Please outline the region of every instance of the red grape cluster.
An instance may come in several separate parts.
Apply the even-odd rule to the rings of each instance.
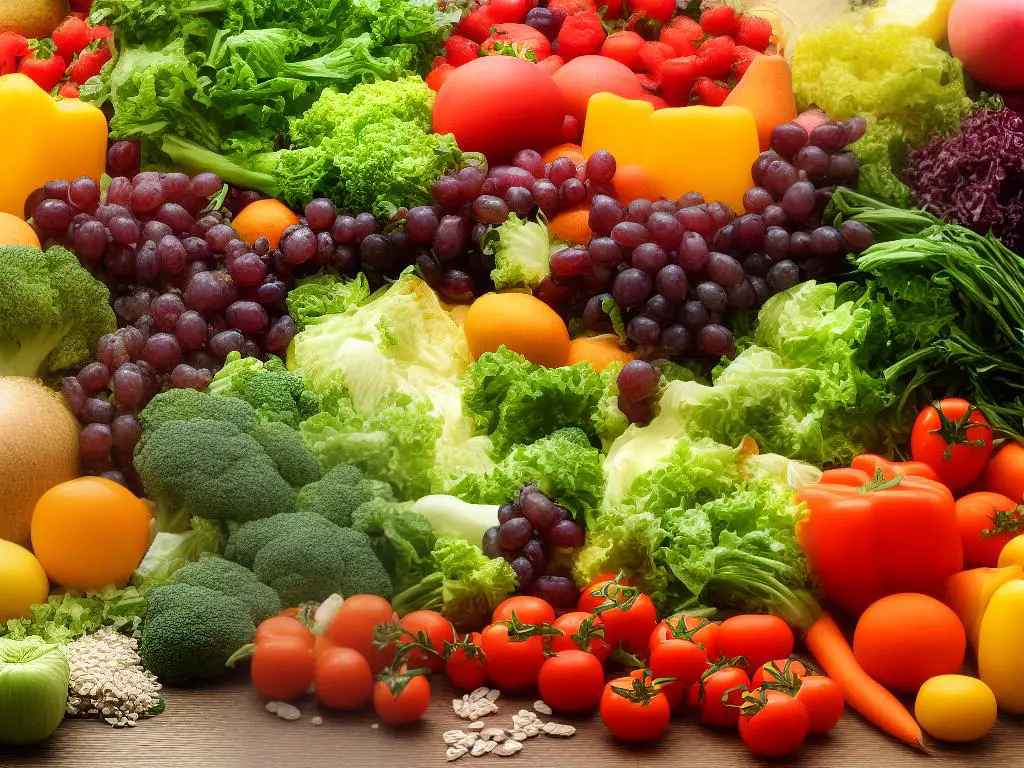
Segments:
[[[566,574],[546,574],[553,548],[573,549],[583,547],[585,536],[583,528],[573,520],[570,512],[540,491],[536,485],[526,485],[512,502],[501,506],[498,511],[498,525],[486,530],[481,547],[490,558],[503,557],[509,561],[517,576],[521,591],[543,598],[557,608],[569,609],[576,603],[579,593],[572,579]]]
[[[660,374],[656,368],[645,360],[632,360],[623,367],[616,378],[616,385],[619,392],[618,399],[619,410],[632,422],[646,424],[653,418],[653,411],[660,382]]]
[[[722,202],[706,202],[699,193],[688,193],[677,201],[637,199],[623,207],[613,196],[599,192],[590,198],[589,226],[594,234],[586,247],[566,248],[550,257],[551,277],[538,288],[538,295],[567,317],[581,316],[587,329],[602,332],[612,331],[615,311],[621,316],[626,335],[644,356],[681,360],[698,357],[713,361],[735,353],[735,342],[729,326],[729,312],[756,309],[773,294],[807,279],[821,277],[836,267],[847,252],[859,252],[871,244],[873,236],[868,228],[851,221],[840,230],[822,224],[821,217],[836,184],[850,183],[858,171],[857,159],[843,147],[862,136],[866,125],[860,117],[843,124],[826,121],[809,132],[795,122],[777,127],[772,138],[772,149],[760,155],[751,170],[756,185],[744,195],[745,212],[738,215]],[[599,162],[614,171],[614,158],[599,151],[588,160],[587,171]]]

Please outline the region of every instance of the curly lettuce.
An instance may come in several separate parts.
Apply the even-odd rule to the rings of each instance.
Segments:
[[[551,254],[568,246],[553,238],[544,220],[533,221],[511,214],[506,221],[486,234],[481,244],[484,252],[494,256],[495,266],[490,275],[497,291],[519,288],[535,289],[548,274]]]

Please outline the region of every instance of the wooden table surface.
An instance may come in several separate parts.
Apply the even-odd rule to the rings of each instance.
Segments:
[[[18,750],[0,747],[0,768],[51,766],[62,768],[374,768],[441,768],[446,765],[441,733],[467,725],[455,716],[449,703],[454,691],[445,681],[437,682],[429,711],[421,725],[397,731],[375,727],[372,712],[355,715],[324,715],[324,724],[315,727],[310,718],[318,711],[312,702],[302,703],[303,719],[286,722],[267,712],[247,681],[241,678],[199,690],[166,690],[167,712],[132,729],[112,729],[99,721],[67,719],[48,743]],[[908,768],[915,766],[934,768],[971,765],[1024,766],[1024,720],[1003,717],[990,735],[977,744],[959,748],[935,747],[928,756],[890,740],[850,712],[830,735],[810,742],[790,761],[760,762],[748,755],[736,734],[707,730],[683,719],[674,721],[662,742],[637,748],[612,740],[596,716],[576,720],[562,719],[579,727],[577,735],[567,740],[541,736],[528,741],[515,758],[465,756],[454,764],[463,768],[496,768],[508,760],[540,768],[621,768],[665,764],[695,768],[738,768],[761,765],[790,765],[805,768]],[[486,719],[489,725],[504,727],[519,708],[531,706],[532,698],[501,697],[501,712]]]

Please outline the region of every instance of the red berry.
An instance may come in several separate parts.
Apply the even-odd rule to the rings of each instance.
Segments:
[[[773,32],[772,25],[768,20],[755,16],[744,16],[740,19],[738,32],[735,39],[737,43],[763,53],[770,43]]]
[[[113,39],[113,33],[109,26],[103,25],[96,25],[91,28],[92,39],[94,40]]]
[[[462,35],[479,44],[484,42],[491,33],[491,29],[497,22],[488,6],[484,5],[477,8],[462,20],[456,29]]]
[[[522,23],[526,16],[528,9],[528,5],[527,0],[490,0],[489,5],[493,18],[500,23]]]
[[[630,9],[635,13],[642,15],[647,18],[652,19],[660,23],[665,23],[671,18],[676,9],[676,5],[675,0],[631,0],[630,5]]]
[[[733,68],[733,74],[737,79],[742,78],[753,61],[760,53],[752,49],[745,46],[737,45],[735,49],[735,58]]]
[[[677,30],[685,32],[689,39],[694,42],[701,40],[706,33],[696,21],[686,16],[676,16],[670,20],[668,27]]]
[[[572,16],[581,13],[589,12],[596,13],[599,8],[593,0],[550,0],[547,7],[550,11],[560,10],[568,16]]]
[[[54,31],[51,37],[56,48],[56,52],[69,61],[80,51],[87,47],[93,39],[92,31],[83,19],[76,16],[68,16]]]
[[[667,103],[673,107],[683,107],[689,104],[692,90],[698,75],[695,55],[667,60],[662,70],[662,95]]]
[[[664,27],[661,32],[659,37],[659,41],[670,46],[674,50],[676,57],[683,57],[695,55],[697,51],[697,47],[686,30],[669,27]]]
[[[676,53],[672,47],[664,43],[656,41],[647,41],[640,47],[639,56],[641,65],[646,72],[656,77],[660,76],[660,70],[668,59],[676,57]]]
[[[697,53],[697,64],[699,74],[711,78],[721,78],[728,74],[733,64],[735,57],[735,43],[730,37],[724,36],[709,38],[702,43]]]
[[[700,103],[706,106],[721,106],[730,93],[730,89],[724,84],[705,77],[698,78],[694,86],[694,91]]]
[[[58,54],[49,55],[43,50],[36,50],[28,57],[22,59],[18,67],[18,72],[26,75],[44,90],[50,92],[63,78],[66,66],[64,58]]]
[[[568,17],[559,31],[557,39],[559,55],[566,61],[580,56],[598,53],[606,37],[601,20],[597,13],[591,12],[581,12]]]
[[[600,55],[616,60],[633,70],[637,71],[641,69],[640,50],[645,41],[637,32],[622,30],[611,33],[604,42],[600,50]]]
[[[454,67],[459,67],[479,57],[479,45],[472,40],[462,35],[454,34],[448,38],[443,47],[447,58],[447,63]]]
[[[79,90],[75,84],[71,82],[65,82],[58,92],[59,96],[66,99],[79,98],[80,96]]]
[[[738,31],[739,21],[732,6],[724,5],[710,8],[702,13],[700,19],[700,25],[708,35],[733,35]]]
[[[637,73],[637,79],[644,90],[650,93],[653,93],[659,90],[661,86],[661,82],[660,75],[655,75],[643,73]]]
[[[451,73],[455,71],[455,67],[447,63],[443,63],[438,66],[435,66],[425,79],[426,84],[435,92],[439,91],[444,82]]]
[[[80,53],[75,61],[68,70],[71,79],[80,85],[85,83],[90,78],[99,74],[101,69],[111,58],[110,48],[104,45],[98,48]]]
[[[564,143],[578,144],[581,138],[579,122],[575,116],[571,115],[566,115],[563,124],[561,136],[561,141]]]

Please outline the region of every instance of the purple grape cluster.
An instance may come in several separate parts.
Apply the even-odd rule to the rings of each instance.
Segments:
[[[514,500],[500,507],[498,513],[499,525],[489,528],[484,535],[482,545],[484,552],[491,558],[503,557],[509,561],[517,576],[521,591],[543,598],[557,608],[572,608],[579,594],[574,582],[567,574],[547,573],[553,548],[574,549],[584,546],[585,531],[572,517],[571,513],[531,484],[523,487]]]
[[[604,333],[613,330],[615,312],[621,317],[626,336],[644,357],[678,360],[702,358],[710,362],[735,354],[735,341],[728,322],[730,311],[758,309],[770,296],[807,279],[822,277],[842,263],[845,253],[862,251],[872,243],[871,230],[854,222],[840,230],[822,224],[821,216],[836,185],[851,182],[858,172],[857,158],[843,147],[861,137],[867,124],[859,117],[842,124],[826,120],[809,133],[795,121],[775,128],[771,149],[761,154],[751,170],[756,185],[744,195],[744,213],[738,214],[721,202],[706,202],[699,193],[688,193],[677,201],[637,199],[623,207],[612,195],[597,191],[590,199],[589,224],[593,234],[587,246],[567,248],[551,255],[551,276],[538,289],[538,295],[566,317],[581,317],[587,330]],[[612,178],[615,160],[604,151],[591,155],[587,164],[605,166],[596,181]]]
[[[660,382],[660,373],[653,365],[643,360],[632,360],[621,369],[616,380],[616,385],[619,392],[618,399],[618,408],[632,423],[648,424],[654,415],[653,409]]]

